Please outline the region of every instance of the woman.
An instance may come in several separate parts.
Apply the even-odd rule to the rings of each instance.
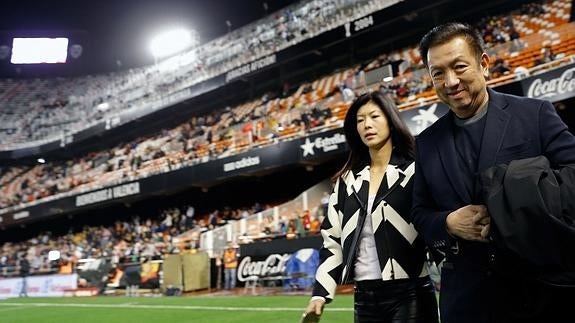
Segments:
[[[346,115],[344,123],[344,131],[350,150],[348,160],[340,171],[334,176],[335,184],[330,198],[327,215],[321,226],[323,241],[312,299],[305,311],[304,317],[321,315],[325,303],[333,300],[337,284],[355,282],[354,307],[354,322],[438,322],[438,316],[434,289],[427,270],[425,245],[409,220],[412,198],[413,176],[415,170],[414,159],[414,139],[400,117],[393,101],[378,92],[371,92],[362,95],[353,102]]]

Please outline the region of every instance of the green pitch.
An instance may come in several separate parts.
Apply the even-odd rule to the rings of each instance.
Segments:
[[[138,323],[146,322],[159,323],[230,323],[249,322],[298,323],[303,311],[309,300],[309,296],[211,296],[153,297],[122,297],[111,296],[107,297],[47,298],[13,298],[0,301],[0,322],[5,323]],[[327,306],[321,322],[335,323],[340,322],[353,322],[353,295],[337,295],[335,301]]]

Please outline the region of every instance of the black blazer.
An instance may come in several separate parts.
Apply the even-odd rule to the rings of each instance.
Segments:
[[[498,288],[506,288],[504,283],[490,288],[492,281],[490,267],[492,253],[491,246],[486,243],[459,241],[449,235],[446,229],[446,218],[449,213],[471,203],[471,198],[465,187],[462,177],[458,172],[453,129],[453,113],[450,111],[418,136],[416,142],[416,159],[417,169],[415,177],[412,221],[429,246],[446,256],[442,270],[440,306],[442,322],[489,322],[492,316],[489,310],[491,301]],[[489,95],[488,111],[478,164],[479,172],[500,163],[508,163],[512,160],[544,155],[549,159],[552,165],[575,163],[575,138],[557,114],[552,104],[546,101],[503,94],[488,89]]]

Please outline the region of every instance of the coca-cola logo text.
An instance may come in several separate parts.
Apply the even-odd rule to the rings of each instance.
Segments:
[[[574,91],[575,89],[575,79],[573,75],[575,71],[575,68],[569,68],[562,73],[560,77],[545,81],[539,78],[535,79],[529,87],[527,95],[533,98],[541,98],[550,97],[561,94]]]
[[[238,280],[244,282],[249,276],[254,276],[263,277],[280,274],[285,272],[286,263],[290,256],[289,254],[272,254],[267,257],[264,261],[256,261],[252,262],[251,257],[249,256],[244,257],[241,261],[238,268]]]

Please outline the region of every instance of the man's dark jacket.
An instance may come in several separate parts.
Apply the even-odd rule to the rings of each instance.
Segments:
[[[451,110],[419,135],[416,142],[416,166],[412,215],[412,222],[431,248],[446,255],[441,274],[440,310],[442,323],[495,322],[499,316],[495,309],[503,303],[511,312],[513,306],[508,300],[518,300],[517,311],[528,314],[531,307],[517,296],[528,292],[517,289],[507,278],[497,279],[491,265],[499,259],[493,253],[493,244],[467,241],[453,238],[446,230],[446,218],[449,213],[473,203],[464,181],[466,175],[459,172],[454,136],[453,114]],[[543,155],[547,157],[553,166],[575,163],[575,138],[557,114],[551,102],[503,94],[489,89],[489,97],[483,137],[477,162],[479,174],[491,167],[515,160]]]
[[[486,205],[491,216],[491,226],[490,235],[497,247],[518,258],[517,274],[523,274],[553,284],[575,285],[575,253],[572,248],[575,244],[575,164],[566,165],[556,169],[551,168],[549,161],[544,155],[530,158],[512,161],[508,164],[501,164],[488,169],[481,174],[481,186],[485,196]]]

